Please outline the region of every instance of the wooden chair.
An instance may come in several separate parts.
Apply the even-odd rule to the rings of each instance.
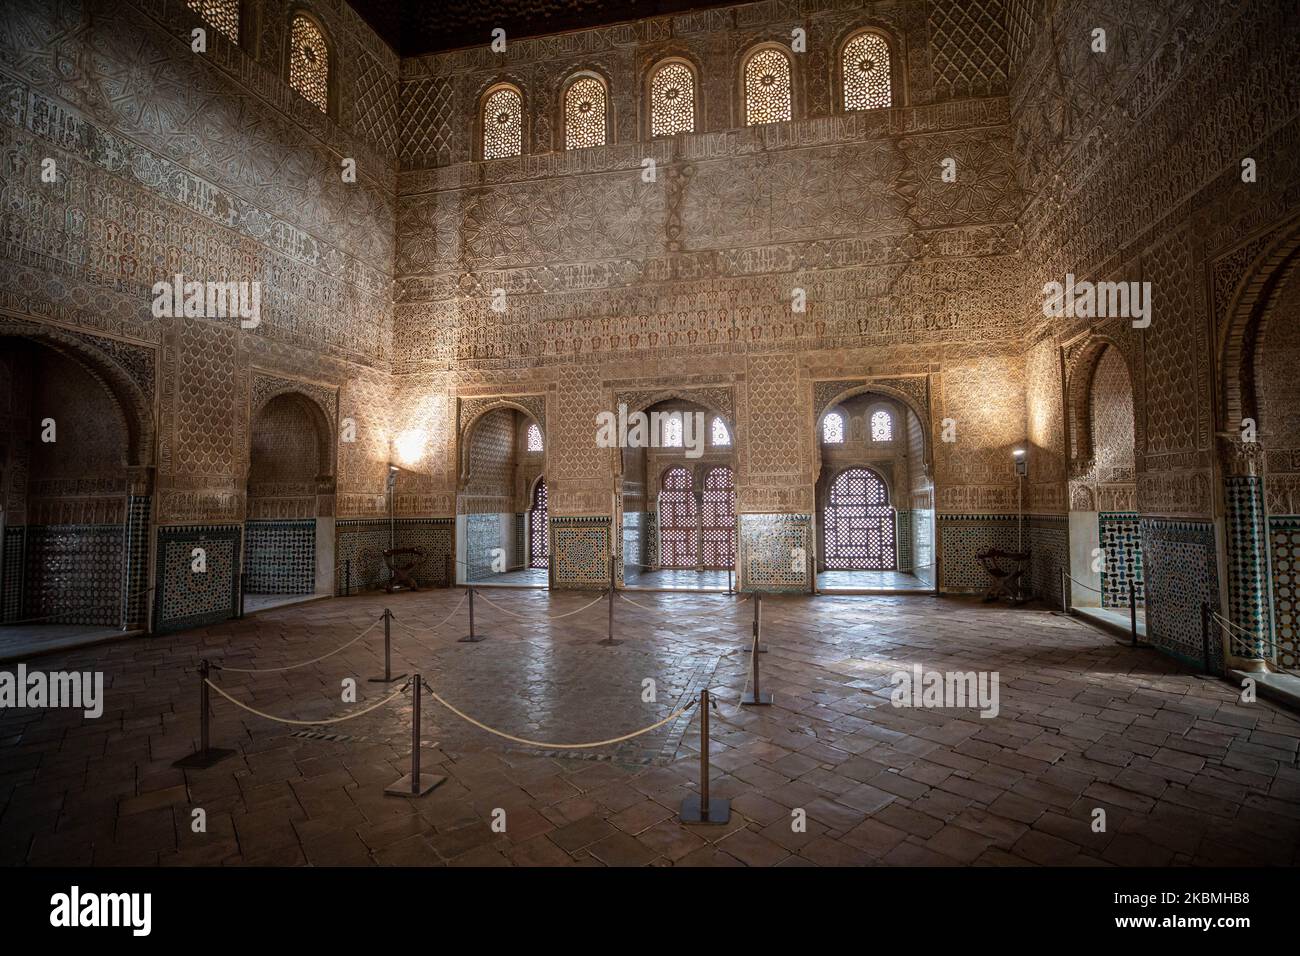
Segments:
[[[1009,552],[994,548],[978,552],[975,557],[991,580],[983,601],[991,602],[1006,598],[1016,605],[1023,603],[1024,599],[1021,595],[1021,584],[1030,556],[1030,552]],[[1008,566],[1003,566],[1004,561],[1011,562]]]
[[[421,548],[408,547],[406,548],[387,549],[382,552],[385,563],[391,573],[390,578],[385,588],[386,592],[390,593],[403,588],[414,591],[419,591],[419,584],[410,572],[424,560],[426,552]],[[399,564],[398,559],[410,559]]]

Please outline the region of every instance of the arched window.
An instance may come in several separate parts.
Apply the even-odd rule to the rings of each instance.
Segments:
[[[544,478],[539,477],[534,488],[533,497],[529,515],[529,568],[547,568],[549,564],[548,499],[546,484]]]
[[[660,566],[668,568],[695,568],[698,550],[698,535],[697,514],[691,471],[677,465],[664,473],[658,504],[658,527]]]
[[[207,24],[226,36],[233,42],[239,43],[240,9],[240,0],[187,0],[188,6],[199,15]]]
[[[735,498],[734,473],[729,467],[721,466],[710,469],[705,478],[701,511],[700,566],[710,569],[719,569],[733,567],[735,563]]]
[[[893,570],[896,564],[894,517],[885,484],[875,472],[865,468],[851,468],[841,473],[832,484],[824,511],[824,557],[826,570]]]
[[[744,67],[745,117],[746,125],[757,125],[791,120],[793,112],[792,97],[792,75],[790,59],[783,51],[771,46],[759,50],[748,58]]]
[[[681,412],[672,412],[662,420],[662,432],[661,447],[670,448],[682,447],[683,441],[683,424]]]
[[[876,411],[871,415],[870,423],[871,441],[876,442],[885,442],[893,440],[893,418],[888,411],[881,409]]]
[[[573,80],[566,89],[564,99],[565,148],[570,150],[607,145],[607,97],[604,83],[596,77],[584,75]]]
[[[831,412],[824,417],[822,428],[822,440],[828,444],[840,444],[844,442],[844,418],[839,412]]]
[[[892,106],[892,86],[890,52],[888,42],[875,32],[863,32],[854,36],[844,45],[840,60],[843,97],[843,107],[846,111],[871,109]]]
[[[651,124],[650,133],[652,137],[666,136],[684,132],[693,132],[695,125],[695,77],[690,67],[679,61],[668,61],[656,69],[652,74],[649,85]]]
[[[711,436],[712,444],[716,446],[729,446],[731,443],[731,438],[725,423],[720,417],[715,417],[712,422],[711,427]]]
[[[329,84],[330,58],[328,45],[324,34],[315,21],[303,14],[295,14],[290,25],[289,69],[288,82],[293,89],[323,112],[329,112]]]
[[[544,450],[542,433],[540,427],[535,423],[530,423],[528,427],[526,435],[527,447],[527,452],[541,452]]]
[[[482,135],[482,156],[485,160],[516,157],[522,154],[523,134],[523,96],[517,88],[507,85],[495,88],[484,98],[481,117]]]

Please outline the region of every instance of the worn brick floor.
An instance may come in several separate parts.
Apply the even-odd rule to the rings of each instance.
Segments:
[[[0,711],[0,861],[9,864],[683,865],[1044,864],[1052,865],[1297,864],[1300,832],[1299,720],[1268,702],[1241,705],[1231,685],[1191,674],[1153,651],[1131,649],[1082,624],[1039,609],[1011,609],[931,596],[765,598],[763,686],[775,693],[776,705],[759,711],[736,705],[746,686],[751,605],[725,596],[636,593],[642,608],[617,604],[622,646],[604,648],[605,606],[554,622],[535,619],[580,608],[592,595],[499,590],[487,596],[528,623],[480,603],[476,620],[487,641],[461,645],[466,616],[430,630],[461,598],[457,591],[314,602],[196,631],[55,654],[28,662],[41,670],[102,668],[110,691],[99,721],[68,711]],[[677,804],[698,786],[698,716],[693,712],[631,743],[599,752],[544,752],[499,740],[460,721],[425,696],[422,752],[425,768],[449,778],[435,793],[415,801],[382,794],[409,763],[410,703],[406,696],[358,720],[312,730],[255,718],[214,696],[214,742],[238,753],[213,769],[181,772],[170,764],[194,748],[198,725],[195,662],[202,656],[240,667],[271,668],[317,656],[349,640],[387,604],[417,635],[395,627],[397,671],[421,671],[438,693],[485,723],[531,739],[569,743],[615,736],[660,719],[707,685],[721,698],[713,735],[713,794],[732,799],[731,823],[714,827],[679,825]],[[382,669],[380,630],[341,653],[306,668],[249,675],[226,671],[215,679],[233,696],[269,713],[309,721],[347,712],[391,691],[363,680]],[[915,664],[937,671],[986,670],[1000,674],[1000,715],[989,720],[972,711],[894,708],[888,675]],[[359,704],[341,703],[341,680],[359,678]],[[206,811],[207,833],[191,832],[193,809]],[[505,810],[506,833],[494,833],[489,824],[496,809]],[[1090,827],[1096,807],[1108,814],[1105,833]],[[642,700],[646,679],[656,681],[657,704]],[[791,829],[795,809],[806,812],[806,832]]]

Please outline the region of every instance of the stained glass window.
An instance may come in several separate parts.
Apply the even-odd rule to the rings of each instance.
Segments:
[[[683,425],[681,413],[673,413],[662,419],[662,447],[682,447],[683,441]]]
[[[823,418],[822,435],[823,441],[829,444],[838,444],[844,442],[844,424],[843,417],[837,412],[831,412]]]
[[[543,451],[543,442],[541,430],[536,423],[530,423],[528,428],[526,437],[527,441],[527,451],[532,452],[539,452]]]
[[[893,437],[893,418],[886,410],[877,410],[872,415],[870,420],[871,436],[872,441],[876,442],[891,441]]]
[[[607,133],[606,116],[606,94],[604,84],[595,77],[583,76],[571,83],[566,91],[564,104],[566,149],[577,149],[605,145]]]
[[[502,87],[489,94],[484,102],[482,119],[483,137],[483,159],[507,158],[518,156],[522,154],[523,113],[521,93],[513,87]]]
[[[329,100],[329,51],[324,35],[318,26],[306,16],[296,14],[291,22],[290,36],[289,81],[290,87],[324,112],[328,112]]]
[[[832,484],[824,512],[824,551],[825,567],[829,570],[894,570],[896,563],[894,513],[889,504],[887,487],[875,472],[860,467],[843,471]]]
[[[845,110],[863,110],[890,106],[892,102],[890,54],[888,45],[884,38],[874,33],[863,33],[854,37],[844,46],[841,59],[841,69],[844,106]]]
[[[652,76],[650,84],[651,118],[651,136],[655,137],[693,131],[695,123],[695,79],[690,68],[679,62],[669,62],[658,68]]]
[[[544,478],[539,478],[534,489],[532,506],[529,513],[529,568],[545,568],[549,567],[548,498],[546,484]]]
[[[730,435],[724,422],[720,417],[715,417],[712,422],[711,431],[712,444],[716,446],[729,446],[731,443]]]
[[[752,125],[788,121],[792,118],[792,89],[790,60],[782,51],[767,47],[751,56],[746,63],[744,76],[745,92],[746,125]]]
[[[200,15],[206,23],[226,36],[232,41],[238,43],[239,39],[240,11],[240,0],[187,0],[189,7]]]

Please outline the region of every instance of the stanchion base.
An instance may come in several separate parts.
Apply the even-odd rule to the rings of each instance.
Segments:
[[[602,646],[610,647],[622,645],[624,643],[622,640],[607,638],[593,643]]]
[[[221,748],[210,748],[206,751],[198,751],[173,763],[173,768],[184,769],[206,769],[234,754],[234,750]]]
[[[475,643],[483,641],[484,637],[481,635],[467,635],[458,640],[459,643]]]
[[[740,701],[741,705],[754,706],[770,706],[773,701],[772,694],[768,692],[762,692],[757,698],[752,691],[744,694]]]
[[[385,788],[385,794],[412,798],[425,795],[446,781],[446,777],[442,776],[420,773],[418,789],[412,789],[412,775],[408,773],[394,783]]]
[[[729,822],[731,814],[730,799],[710,798],[707,814],[701,814],[700,796],[688,796],[682,800],[679,816],[679,822],[686,823],[715,824],[724,824]]]
[[[760,644],[758,650],[759,653],[768,653],[768,647],[764,644]],[[743,653],[749,654],[753,653],[752,643],[744,648]]]
[[[367,682],[378,683],[392,683],[407,677],[406,672],[398,675],[394,675],[390,677],[375,677],[367,679]]]

